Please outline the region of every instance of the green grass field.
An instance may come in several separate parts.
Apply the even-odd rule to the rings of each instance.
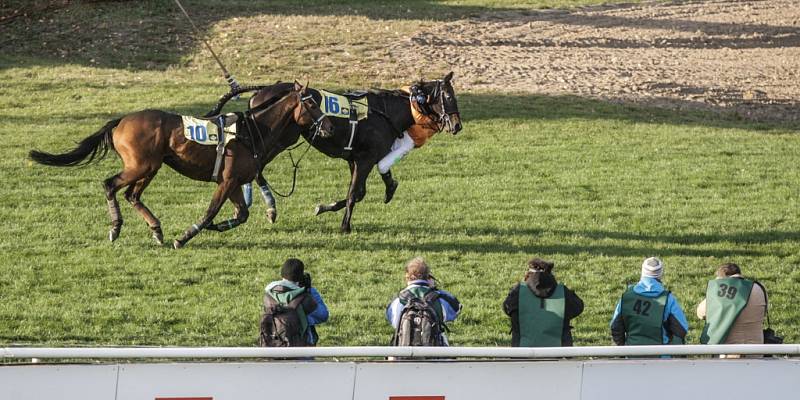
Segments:
[[[26,157],[29,150],[63,151],[119,115],[148,107],[195,115],[205,113],[227,89],[173,5],[166,1],[123,3],[80,4],[32,18],[18,18],[0,27],[8,39],[0,43],[0,136],[3,140],[0,251],[0,344],[255,346],[263,287],[276,276],[285,257],[303,258],[331,310],[331,321],[320,327],[321,345],[386,345],[392,332],[382,315],[385,307],[403,284],[403,264],[417,254],[428,259],[442,286],[460,297],[465,307],[450,336],[454,345],[510,345],[509,323],[499,307],[509,288],[521,278],[526,260],[534,255],[556,261],[556,276],[586,300],[586,312],[574,321],[576,345],[609,345],[608,320],[625,284],[636,281],[642,259],[655,254],[666,261],[666,283],[679,299],[691,323],[689,341],[696,344],[702,326],[693,313],[717,265],[732,260],[769,289],[772,326],[789,342],[800,341],[800,310],[792,304],[800,285],[799,137],[795,126],[756,125],[705,114],[690,114],[613,104],[579,98],[458,92],[465,129],[457,136],[441,134],[393,168],[401,184],[392,204],[382,205],[383,186],[376,172],[369,180],[367,198],[356,207],[351,236],[338,234],[341,213],[312,217],[314,205],[344,197],[349,176],[346,164],[311,151],[302,163],[296,196],[279,200],[278,224],[268,224],[263,203],[257,198],[248,224],[224,234],[205,231],[180,251],[154,245],[144,221],[120,198],[125,224],[119,241],[107,242],[109,222],[100,182],[121,168],[115,156],[87,168],[57,169],[32,164]],[[397,37],[413,31],[416,25],[506,7],[573,6],[596,1],[513,1],[408,2],[375,7],[357,0],[344,5],[323,0],[304,3],[299,17],[288,1],[266,6],[242,1],[202,10],[200,2],[185,2],[210,29],[209,38],[243,84],[268,83],[278,79],[310,79],[313,86],[332,88],[379,86],[393,88],[418,77],[392,76],[390,65],[376,65],[384,74],[369,73],[369,58],[355,65],[312,32],[317,23],[356,24],[346,37],[356,53],[373,54],[382,45],[370,32],[383,25]],[[167,239],[175,238],[203,215],[215,186],[189,180],[164,167],[142,198],[161,220]],[[265,26],[287,20],[293,28],[270,42],[248,41],[242,26]],[[283,191],[291,185],[291,167],[286,154],[266,168],[272,184]],[[436,63],[426,77],[439,77],[445,71]],[[226,219],[233,211],[227,205],[220,214]],[[306,61],[316,53],[320,64]]]

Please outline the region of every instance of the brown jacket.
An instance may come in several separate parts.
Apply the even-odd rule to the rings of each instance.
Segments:
[[[766,308],[766,296],[760,285],[754,284],[751,291],[750,296],[746,305],[733,324],[726,339],[725,344],[763,344],[763,322],[765,318]],[[706,301],[704,298],[697,308],[697,316],[701,319],[705,319],[707,314],[706,305]],[[739,277],[741,276],[735,275],[731,277]]]

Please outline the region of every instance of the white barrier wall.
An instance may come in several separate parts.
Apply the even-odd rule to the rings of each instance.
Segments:
[[[209,398],[216,400],[269,399],[286,398],[288,393],[294,393],[287,398],[303,399],[351,399],[353,391],[355,363],[326,363],[308,362],[302,363],[276,362],[256,363],[238,364],[233,363],[217,364],[134,364],[119,366],[118,400]]]
[[[430,363],[364,363],[358,365],[353,400],[385,400],[399,396],[444,396],[442,400],[457,399],[472,399],[491,400],[500,398],[504,400],[521,399],[579,399],[582,363],[578,361],[539,361],[537,362],[462,362],[450,363],[446,362]],[[537,387],[534,397],[531,392],[533,387]],[[422,384],[411,384],[416,381]]]
[[[0,367],[0,399],[18,399],[23,400],[32,399],[69,399],[106,400],[115,398],[117,384],[118,366],[114,365],[83,366],[63,365],[28,365],[24,366]]]
[[[422,362],[416,361],[351,363],[274,361],[258,363],[200,363],[89,365],[33,365],[0,367],[0,399],[29,400],[47,399],[192,400],[275,399],[290,394],[294,400],[481,400],[501,398],[505,400],[540,398],[551,400],[579,400],[612,399],[616,400],[718,398],[727,400],[782,399],[796,398],[800,392],[800,360],[792,359],[689,360],[643,359],[637,360],[577,361],[555,360],[548,361]]]

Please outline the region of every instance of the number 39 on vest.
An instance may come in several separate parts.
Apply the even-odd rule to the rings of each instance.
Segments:
[[[706,294],[706,307],[707,311],[706,322],[700,340],[704,344],[720,344],[724,343],[732,326],[747,303],[753,286],[753,281],[740,278],[724,278],[709,281]]]

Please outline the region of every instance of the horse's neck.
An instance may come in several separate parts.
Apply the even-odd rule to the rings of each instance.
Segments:
[[[381,111],[389,118],[396,129],[405,130],[415,123],[411,111],[408,97],[395,95],[381,95],[376,100],[377,105],[383,108]]]
[[[294,110],[282,105],[276,104],[266,110],[262,115],[257,117],[255,121],[262,120],[266,120],[266,130],[257,132],[261,137],[260,141],[263,145],[262,152],[266,153],[271,150],[279,148],[278,152],[293,143],[285,143],[281,140],[287,131],[287,129],[293,121],[293,116]]]

